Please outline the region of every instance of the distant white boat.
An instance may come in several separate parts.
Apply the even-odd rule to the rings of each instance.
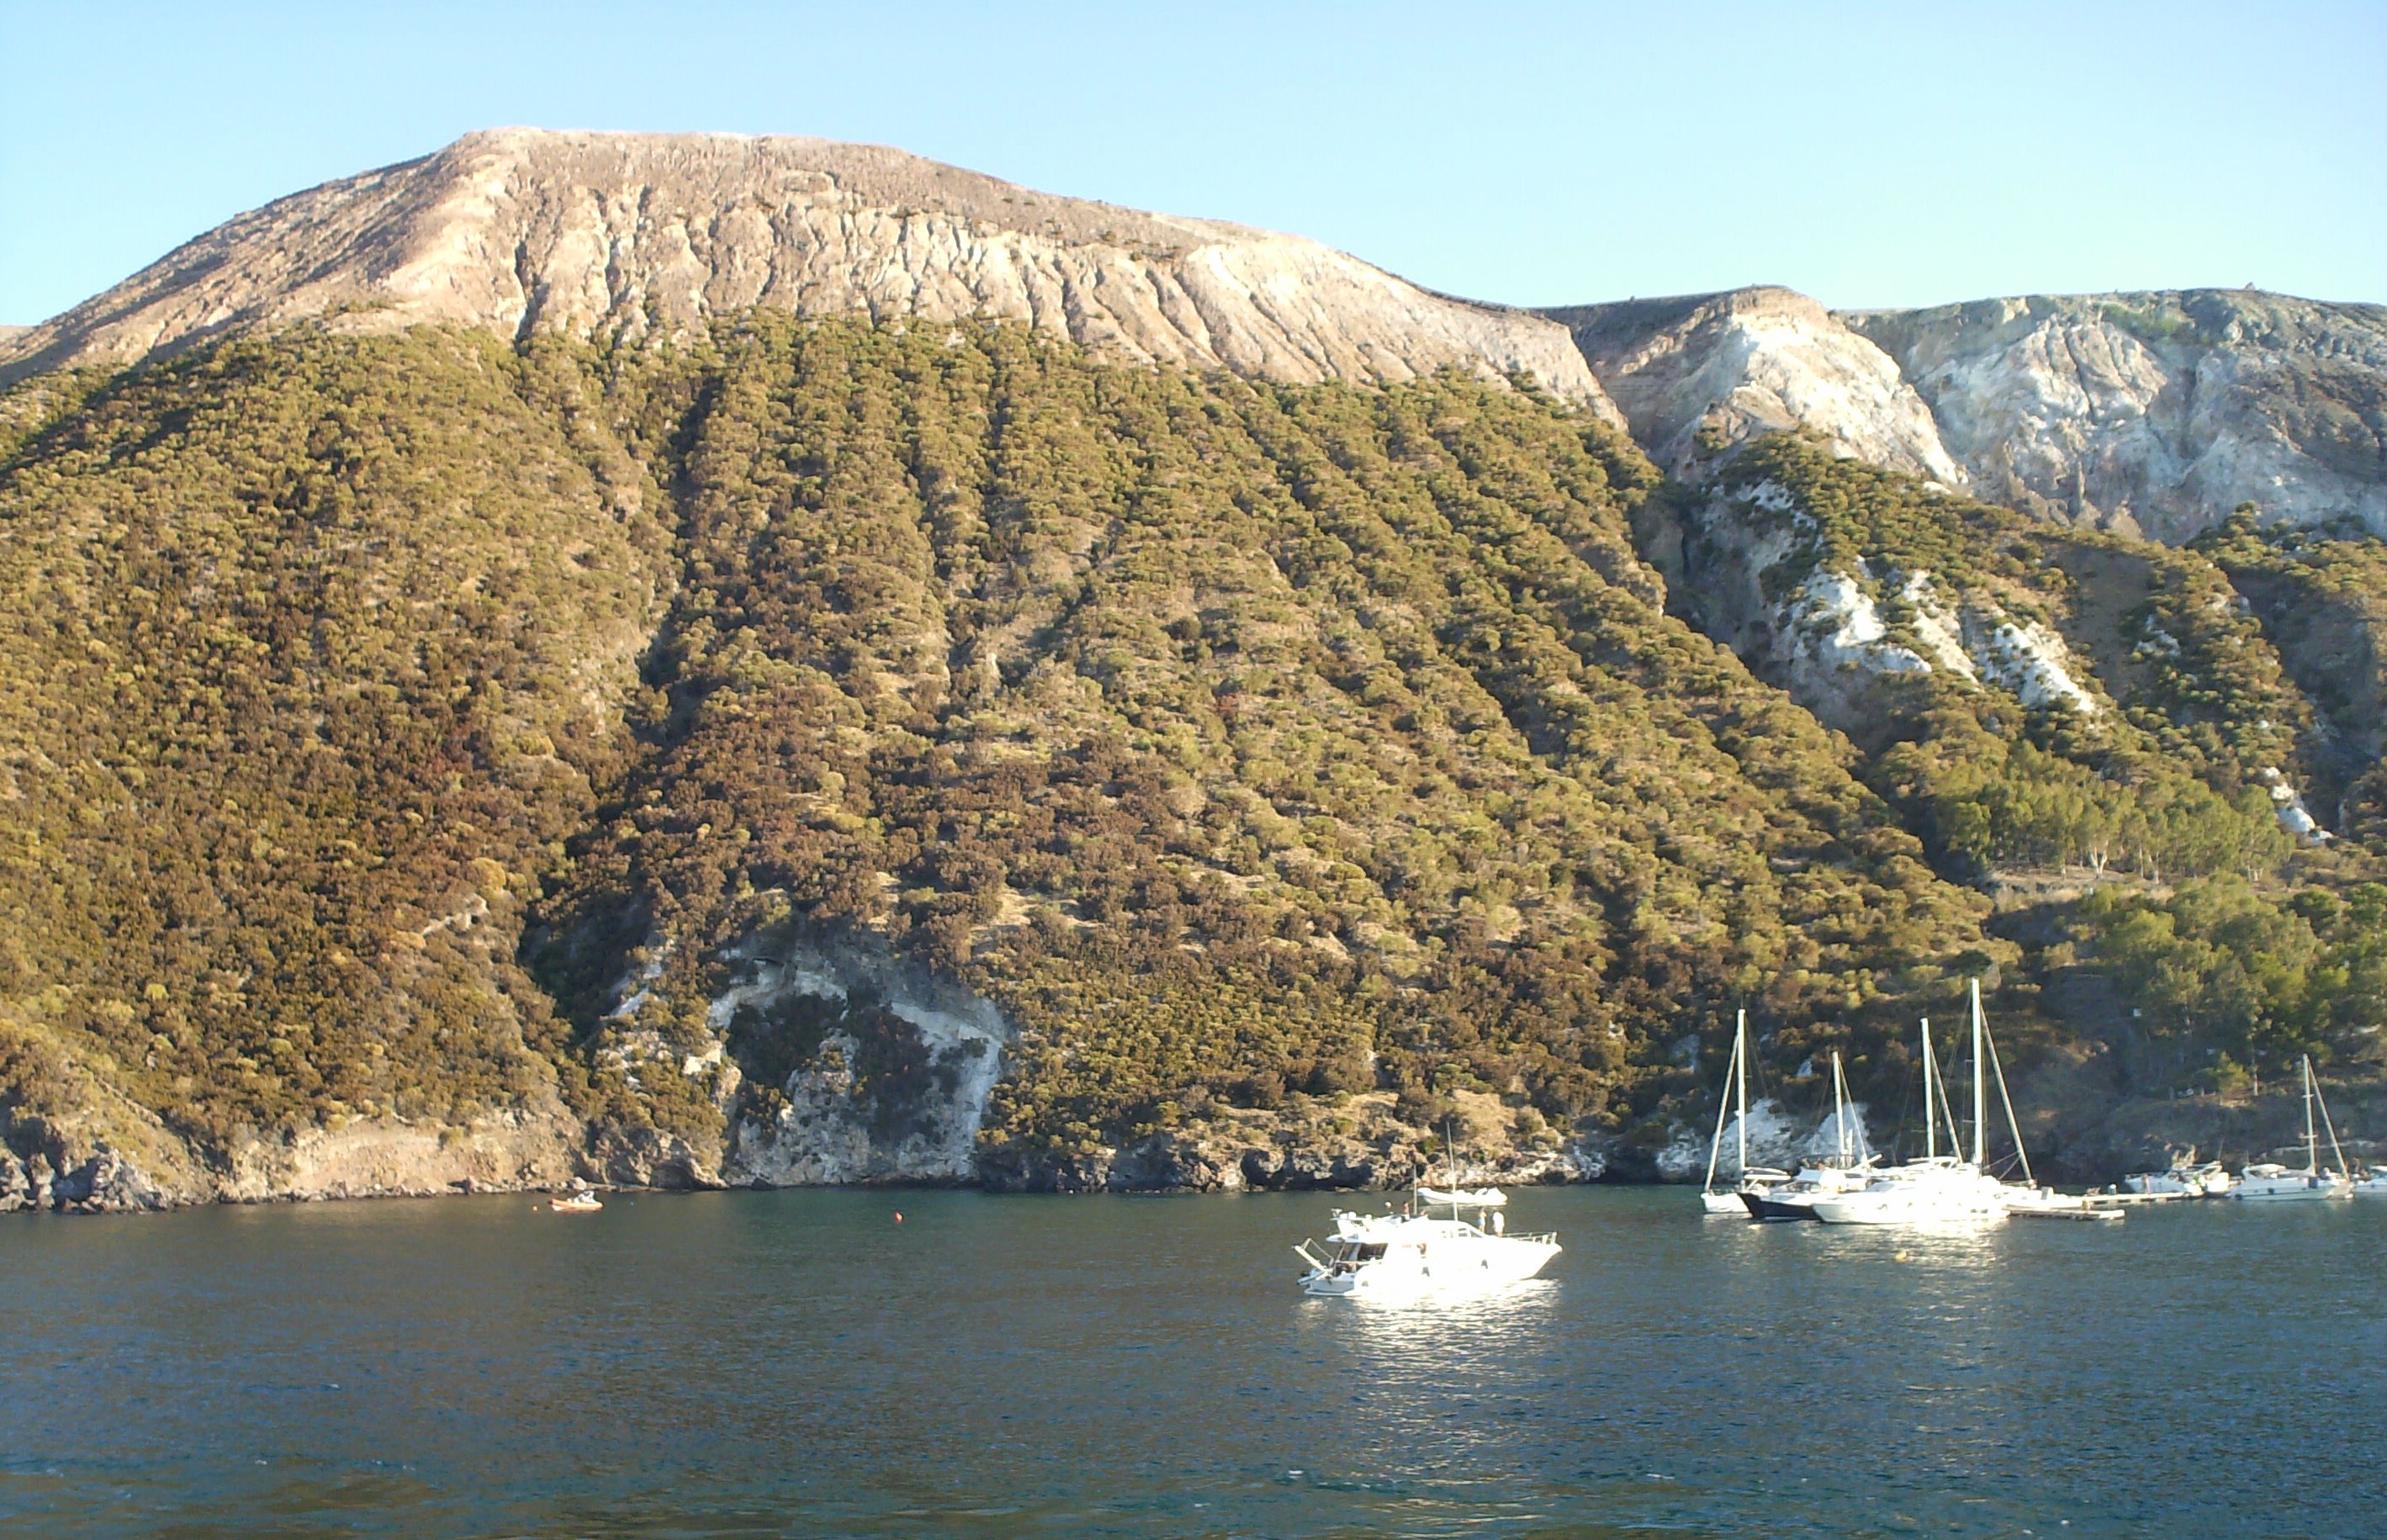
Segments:
[[[1745,1010],[1737,1012],[1735,1042],[1728,1070],[1733,1094],[1729,1104],[1720,1095],[1718,1115],[1701,1194],[1702,1210],[1708,1214],[1754,1214],[1747,1199],[1752,1194],[1761,1195],[1791,1181],[1791,1174],[1774,1168],[1751,1168],[1748,1157],[1747,1041]],[[1734,1110],[1738,1141],[1737,1185],[1728,1191],[1717,1192],[1715,1181],[1727,1106]]]
[[[1310,1267],[1299,1281],[1310,1296],[1393,1301],[1413,1301],[1483,1293],[1534,1277],[1560,1249],[1554,1232],[1511,1236],[1506,1232],[1506,1193],[1496,1188],[1459,1187],[1455,1142],[1445,1136],[1450,1162],[1447,1186],[1417,1186],[1416,1205],[1409,1212],[1370,1215],[1337,1210],[1325,1256],[1316,1255],[1307,1241],[1293,1248]],[[1461,1217],[1467,1207],[1478,1210],[1474,1223]]]
[[[1935,1156],[1888,1170],[1862,1191],[1831,1195],[1815,1202],[1816,1218],[1830,1225],[1939,1225],[1994,1222],[2007,1218],[2011,1211],[2002,1184],[1984,1176],[1977,1166],[1953,1156]]]
[[[2307,1056],[2301,1060],[2306,1130],[2307,1160],[2303,1169],[2292,1169],[2274,1162],[2250,1165],[2230,1194],[2233,1199],[2252,1202],[2316,1201],[2353,1197],[2355,1190]],[[2318,1168],[2315,1109],[2318,1105],[2339,1166],[2333,1172]]]
[[[2216,1197],[2228,1195],[2235,1182],[2218,1161],[2197,1162],[2184,1158],[2164,1172],[2136,1173],[2122,1180],[2122,1191],[2134,1193],[2194,1197]]]
[[[1804,1163],[1789,1180],[1735,1193],[1750,1218],[1760,1220],[1815,1220],[1814,1204],[1829,1197],[1863,1189],[1878,1175],[1872,1152],[1866,1147],[1862,1127],[1851,1125],[1843,1067],[1837,1049],[1831,1055],[1834,1092],[1834,1126],[1838,1146],[1833,1156]]]
[[[2387,1197],[2387,1171],[2373,1170],[2368,1176],[2353,1184],[2353,1193],[2355,1196],[2374,1197]]]
[[[1503,1206],[1508,1201],[1505,1192],[1497,1188],[1456,1188],[1446,1189],[1421,1185],[1415,1191],[1419,1200],[1426,1205],[1484,1208]]]
[[[1509,1236],[1497,1212],[1487,1229],[1458,1218],[1413,1214],[1366,1215],[1339,1210],[1324,1256],[1313,1252],[1307,1241],[1293,1249],[1310,1266],[1299,1281],[1307,1295],[1393,1303],[1425,1301],[1478,1294],[1534,1278],[1561,1248],[1554,1232]]]
[[[583,1190],[569,1194],[551,1198],[549,1205],[550,1211],[561,1213],[582,1213],[600,1210],[603,1205],[593,1192]]]

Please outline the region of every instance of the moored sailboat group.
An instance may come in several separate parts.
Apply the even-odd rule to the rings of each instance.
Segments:
[[[1865,1147],[1861,1131],[1852,1131],[1845,1076],[1838,1053],[1833,1054],[1835,1151],[1791,1175],[1747,1167],[1746,1015],[1737,1021],[1732,1066],[1732,1102],[1739,1110],[1743,1177],[1733,1193],[1749,1218],[1758,1220],[1812,1220],[1838,1225],[1969,1225],[1998,1222],[2015,1216],[2090,1216],[2085,1200],[2041,1188],[2033,1178],[1975,981],[1969,991],[1972,1041],[1971,1147],[1969,1154],[1933,1047],[1927,1017],[1921,1024],[1925,1128],[1924,1155],[1902,1164],[1885,1166]],[[2020,1181],[1991,1171],[1987,1155],[1988,1092],[1993,1077],[2003,1105]],[[1709,1212],[1730,1212],[1711,1201],[1724,1124],[1720,1115],[1703,1203]],[[1948,1138],[1945,1154],[1939,1145],[1943,1120]]]
[[[2018,1216],[2119,1219],[2118,1202],[2169,1197],[2226,1197],[2251,1202],[2305,1201],[2387,1194],[2387,1170],[2356,1177],[2347,1161],[2307,1055],[2301,1061],[2305,1157],[2302,1168],[2257,1162],[2234,1180],[2217,1162],[2184,1160],[2166,1172],[2132,1176],[2123,1186],[2129,1198],[2065,1194],[2039,1184],[2031,1171],[2020,1128],[1975,980],[1969,988],[1971,1042],[1970,1149],[1948,1092],[1926,1017],[1920,1025],[1925,1123],[1922,1157],[1886,1167],[1865,1147],[1861,1128],[1852,1134],[1845,1076],[1838,1053],[1832,1055],[1836,1150],[1792,1173],[1749,1165],[1747,1079],[1749,1061],[1745,1012],[1737,1020],[1727,1098],[1722,1096],[1701,1200],[1707,1214],[1744,1213],[1757,1220],[1807,1219],[1843,1225],[1958,1225],[1992,1223]],[[1988,1091],[1995,1084],[2013,1146],[2003,1170],[1992,1170],[1988,1155]],[[1729,1107],[1738,1137],[1738,1180],[1730,1189],[1716,1186]],[[2324,1168],[2319,1159],[2319,1136],[2324,1130],[2336,1165]]]

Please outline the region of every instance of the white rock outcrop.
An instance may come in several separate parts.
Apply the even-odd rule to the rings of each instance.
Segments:
[[[919,1067],[900,1091],[872,1085],[865,1070],[869,1054],[857,1030],[888,1030],[886,1021],[829,1026],[778,1090],[786,1102],[766,1117],[740,1113],[724,1168],[726,1180],[777,1186],[831,1184],[876,1180],[964,1180],[977,1175],[977,1137],[1012,1033],[999,1011],[986,1000],[853,948],[798,946],[775,958],[749,957],[743,963],[745,977],[714,1001],[707,1016],[714,1031],[730,1032],[741,1009],[766,1010],[800,996],[838,1012],[860,996],[901,1023],[903,1054]]]
[[[2183,542],[2251,500],[2268,516],[2308,524],[2348,520],[2387,535],[2387,306],[2323,303],[2253,291],[2208,290],[1997,299],[1923,309],[1832,312],[1788,289],[1756,287],[1722,294],[1546,309],[1567,325],[1643,447],[1670,472],[1696,476],[1733,445],[1767,433],[1802,427],[1847,456],[2050,517]]]
[[[2309,524],[2348,519],[2387,534],[2387,307],[2322,303],[2252,291],[2209,290],[2005,299],[1899,312],[1848,312],[1840,318],[1896,359],[1905,380],[1929,403],[1945,446],[1965,467],[1976,495],[2057,518],[2123,528],[2173,543],[2190,538],[2251,499],[2269,516]]]
[[[1927,405],[1902,379],[1898,364],[1871,341],[1850,331],[1814,300],[1787,289],[1767,286],[1720,294],[1566,308],[1542,312],[1567,324],[1603,387],[1624,414],[1636,439],[1660,465],[1676,474],[1694,473],[1719,451],[1762,435],[1800,426],[1819,435],[1844,455],[1961,489],[1965,473],[1943,446]]]
[[[543,330],[629,338],[683,331],[740,308],[953,321],[980,315],[1029,322],[1116,358],[1210,368],[1284,382],[1402,380],[1453,365],[1488,376],[1534,375],[1557,395],[1613,413],[1564,328],[1533,314],[1434,296],[1351,257],[1299,237],[1054,196],[882,147],[804,138],[503,131],[476,132],[427,158],[323,184],[230,221],[69,312],[0,342],[0,382],[47,368],[158,358],[225,332],[267,329],[314,317],[348,331],[446,322],[518,336]]]
[[[1805,1161],[1830,1158],[1838,1154],[1840,1143],[1837,1114],[1827,1114],[1818,1122],[1810,1122],[1787,1112],[1774,1098],[1759,1098],[1748,1109],[1747,1141],[1751,1167],[1792,1170]],[[1711,1122],[1706,1130],[1678,1129],[1673,1140],[1653,1157],[1661,1180],[1699,1181],[1705,1173],[1715,1127]],[[1724,1121],[1717,1152],[1716,1180],[1721,1182],[1736,1181],[1739,1176],[1740,1119],[1737,1114]],[[1866,1108],[1863,1103],[1850,1103],[1847,1113],[1850,1143],[1860,1156],[1872,1151],[1863,1128]]]

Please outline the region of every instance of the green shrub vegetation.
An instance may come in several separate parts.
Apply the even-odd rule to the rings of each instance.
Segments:
[[[2265,886],[2287,852],[2259,783],[2312,720],[2212,559],[2040,525],[1777,440],[1747,452],[1735,474],[1784,480],[1815,515],[1818,556],[1887,576],[1916,568],[2079,636],[2117,710],[2087,721],[1936,679],[1879,753],[1861,752],[1667,610],[1629,535],[1672,496],[1629,442],[1534,389],[1447,375],[1387,388],[1293,387],[1109,364],[1013,325],[878,325],[751,314],[674,348],[523,347],[437,328],[369,338],[307,329],[218,345],[154,369],[28,380],[0,405],[0,1109],[54,1109],[85,1080],[120,1093],[202,1151],[360,1117],[441,1122],[552,1095],[600,1124],[714,1136],[732,1101],[709,1016],[741,959],[794,940],[856,945],[985,995],[1017,1029],[985,1142],[1025,1157],[1067,1156],[1232,1106],[1383,1090],[1421,1120],[1454,1091],[1488,1091],[1560,1125],[1674,1111],[1711,1077],[1671,1049],[1754,1004],[1777,1056],[1880,1041],[2014,948],[1986,934],[1987,901],[1962,885],[1991,863],[2091,861],[2210,883],[2084,910],[2082,938],[2151,1001],[2289,926],[2301,982],[2226,980],[2255,1006],[2195,1025],[2240,1049],[2351,1041],[2377,997],[2375,890],[2276,903]],[[892,1088],[931,1074],[881,1001],[732,1016],[729,1049],[755,1109],[833,1027],[860,1043],[857,1076]],[[2140,574],[2095,643],[2105,562]]]
[[[1625,531],[1657,478],[1609,429],[1530,394],[1448,377],[1388,390],[1286,389],[1095,363],[1013,329],[809,327],[759,321],[727,336],[671,475],[687,487],[686,577],[654,664],[651,747],[549,910],[551,976],[583,1029],[625,1056],[695,1049],[725,947],[783,927],[873,934],[984,991],[1023,1030],[989,1137],[992,1145],[1072,1152],[1171,1123],[1202,1098],[1247,1099],[1254,1085],[1422,1087],[1437,1073],[1526,1095],[1560,1116],[1646,1102],[1670,1083],[1655,1041],[1764,989],[1794,1017],[1862,1011],[1980,947],[1977,902],[1934,879],[1885,806],[1851,779],[1831,738],[1712,644],[1666,616]],[[614,940],[629,936],[664,962],[635,1018],[613,1017]],[[685,1078],[650,1113],[703,1123],[711,1092]]]
[[[2265,770],[2299,781],[2312,713],[2223,572],[2200,551],[2176,551],[2103,533],[2061,527],[1832,455],[1812,440],[1787,434],[1750,446],[1726,472],[1727,491],[1771,483],[1787,491],[1810,522],[1800,526],[1801,560],[1784,564],[1773,581],[1792,586],[1816,568],[1864,575],[1894,639],[1921,649],[1905,581],[1922,573],[1945,608],[2045,626],[2067,641],[2083,685],[2112,702],[2091,716],[2063,708],[2025,709],[2014,696],[1939,669],[1881,692],[1892,708],[1864,777],[1906,810],[1954,876],[2002,865],[2117,865],[2156,878],[2272,871],[2294,848],[2273,814]]]
[[[2232,1090],[2242,1072],[2291,1073],[2298,1055],[2310,1053],[2323,1067],[2360,1060],[2376,1064],[2387,1048],[2387,886],[2361,882],[2342,892],[2315,886],[2281,898],[2264,894],[2238,877],[2221,877],[2189,885],[2164,898],[2102,890],[2082,903],[2074,916],[2086,956],[2139,1000],[2142,1032],[2153,1041],[2187,1050],[2178,1054],[2211,1089]]]

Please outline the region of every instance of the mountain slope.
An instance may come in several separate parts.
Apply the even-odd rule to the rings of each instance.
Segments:
[[[1776,291],[1577,309],[1572,325],[1444,301],[1306,242],[1052,199],[889,152],[806,142],[503,133],[284,201],[219,231],[19,344],[0,418],[0,1209],[536,1185],[578,1175],[666,1185],[928,1179],[1056,1188],[1368,1185],[1401,1179],[1443,1130],[1517,1178],[1671,1168],[1716,1083],[1723,1022],[1747,1004],[1780,1113],[1814,1114],[1827,1050],[1877,1106],[1906,1094],[1909,1027],[1984,974],[2019,1074],[2063,1116],[2072,1172],[2103,1178],[2163,1129],[2259,1130],[2260,1114],[2164,1111],[2310,1054],[2359,1084],[2387,1042],[2380,541],[2237,512],[2181,548],[2149,543],[2094,489],[2173,444],[2313,487],[2299,455],[2364,485],[2361,346],[2203,298],[2046,322],[2071,348],[2090,324],[2148,335],[2148,364],[2245,384],[2207,416],[2049,386],[2090,502],[1997,507],[1960,489],[2005,473],[1951,429],[1968,389],[2037,370],[2031,327],[1898,332]],[[1673,480],[1623,436],[1586,353]]]
[[[673,1181],[909,1174],[1068,1184],[1186,1180],[1181,1164],[1121,1174],[1129,1147],[1281,1151],[1269,1130],[1380,1170],[1459,1097],[1512,1095],[1500,1138],[1623,1125],[1680,1089],[1658,1044],[1758,990],[1785,1023],[1845,1035],[1999,949],[1814,723],[1664,612],[1625,528],[1656,478],[1620,436],[1554,401],[1446,377],[1371,393],[1110,367],[1011,326],[930,332],[747,315],[693,354],[519,352],[459,331],[244,341],[116,381],[21,450],[7,473],[11,825],[0,1030],[14,1058],[12,1143],[91,1184],[142,1137],[175,1142],[183,1193],[507,1181],[570,1168]]]
[[[58,318],[0,343],[0,381],[69,365],[121,363],[170,354],[203,338],[325,317],[345,331],[454,322],[512,337],[545,332],[632,339],[700,328],[707,318],[757,307],[807,315],[1023,320],[1112,356],[1301,383],[1334,378],[1398,381],[1452,365],[1494,376],[1530,373],[1560,396],[1601,406],[1604,398],[1561,330],[1533,315],[1436,297],[1317,243],[1216,221],[1161,216],[1042,194],[881,147],[797,138],[559,133],[517,129],[472,133],[431,157],[318,186],[234,220]]]

